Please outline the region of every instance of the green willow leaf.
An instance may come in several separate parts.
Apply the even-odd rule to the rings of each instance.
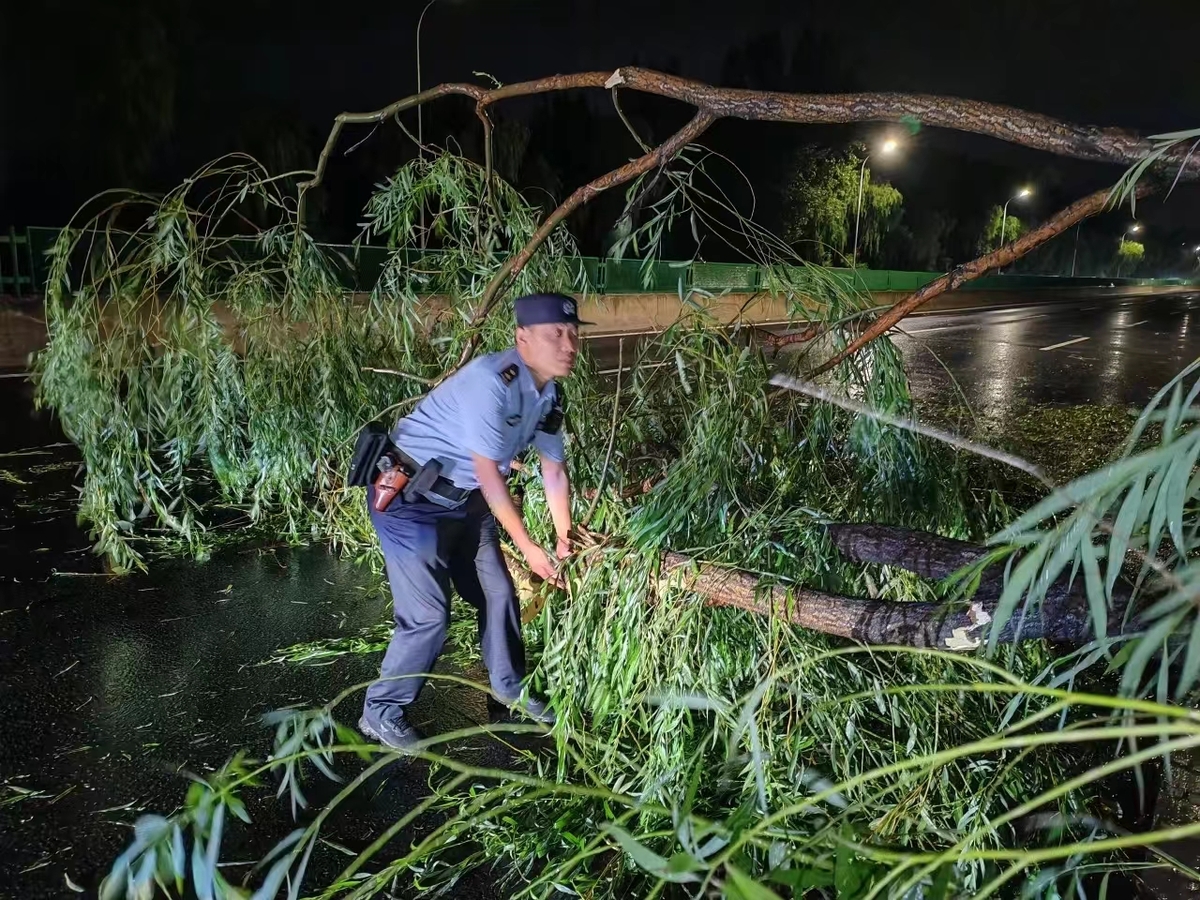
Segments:
[[[1197,677],[1200,673],[1200,616],[1194,615],[1192,619],[1191,630],[1187,644],[1183,663],[1176,688],[1176,696],[1182,698],[1186,696],[1197,681]]]
[[[1123,668],[1120,688],[1123,696],[1133,696],[1140,693],[1147,665],[1152,657],[1163,649],[1163,645],[1167,638],[1178,626],[1181,617],[1176,614],[1162,618],[1132,645],[1132,650]]]
[[[1089,534],[1081,543],[1081,554],[1085,579],[1086,594],[1095,636],[1097,640],[1104,640],[1107,635],[1108,606],[1106,602],[1106,593],[1102,582],[1095,548]]]
[[[989,652],[994,652],[1000,634],[1011,619],[1019,603],[1033,584],[1044,560],[1050,549],[1049,544],[1043,543],[1035,547],[1023,557],[1008,577],[994,613],[989,633]]]
[[[1144,478],[1137,477],[1131,483],[1112,529],[1107,557],[1107,566],[1105,586],[1105,596],[1111,601],[1113,589],[1120,574],[1133,530],[1141,505],[1144,488]]]
[[[1010,526],[1004,529],[991,540],[992,544],[1018,540],[1022,534],[1034,528],[1046,519],[1097,495],[1111,494],[1125,487],[1127,481],[1171,459],[1171,449],[1161,447],[1152,451],[1124,459],[1084,476],[1057,490],[1022,515]]]
[[[725,895],[732,900],[783,900],[778,894],[731,864],[726,864],[727,879]]]
[[[601,826],[604,832],[614,838],[623,851],[640,867],[660,879],[676,883],[695,883],[701,879],[692,871],[673,871],[667,859],[651,850],[627,831],[614,823],[606,822]]]

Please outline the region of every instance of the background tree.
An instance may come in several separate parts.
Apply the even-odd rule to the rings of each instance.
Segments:
[[[1002,207],[998,204],[991,207],[978,247],[980,253],[989,252],[1020,237],[1027,229],[1020,219],[1010,213],[1005,217]]]
[[[1117,276],[1121,275],[1123,269],[1128,265],[1127,274],[1132,274],[1145,255],[1145,246],[1140,242],[1122,239],[1118,245],[1116,256],[1117,260]]]
[[[846,261],[851,257],[861,169],[864,159],[862,148],[839,152],[809,146],[798,152],[784,189],[784,236],[805,257],[821,264]],[[873,183],[869,165],[862,176],[862,203],[858,255],[864,261],[879,252],[882,239],[899,220],[903,199],[899,191],[886,182]]]

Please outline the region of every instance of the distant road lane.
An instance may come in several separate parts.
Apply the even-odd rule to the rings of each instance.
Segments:
[[[934,397],[949,389],[951,374],[976,412],[1003,416],[1018,406],[1031,403],[1141,405],[1182,368],[1200,355],[1200,295],[1196,294],[1114,300],[1103,298],[909,317],[893,335],[905,358],[916,397]],[[618,360],[617,339],[609,337],[588,342],[601,369],[614,370]],[[631,336],[624,339],[624,365],[629,367],[642,336]]]

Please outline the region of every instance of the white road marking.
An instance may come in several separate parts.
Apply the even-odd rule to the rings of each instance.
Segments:
[[[908,335],[915,335],[951,329],[983,328],[1046,317],[1050,314],[1038,314],[1035,315],[997,321],[985,321],[955,325],[948,325],[938,326],[922,329],[906,329],[904,333]]]
[[[1126,328],[1130,328],[1135,327],[1141,324],[1144,324],[1150,320],[1142,320],[1122,327]]]
[[[1039,348],[1042,351],[1047,351],[1056,349],[1082,342],[1089,340],[1090,336],[1085,336],[1045,347]]]

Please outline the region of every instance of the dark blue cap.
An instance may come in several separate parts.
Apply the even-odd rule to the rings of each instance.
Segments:
[[[550,324],[565,323],[577,325],[590,325],[595,323],[581,321],[578,317],[577,303],[575,299],[567,295],[555,293],[543,293],[524,296],[515,300],[514,305],[517,326],[523,327],[539,324]]]

